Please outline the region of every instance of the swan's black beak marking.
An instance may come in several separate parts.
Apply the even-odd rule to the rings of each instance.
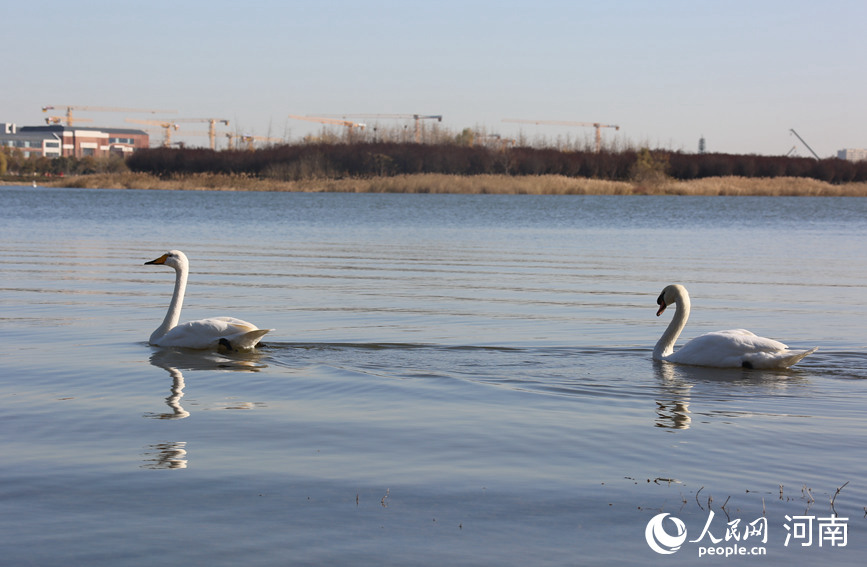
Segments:
[[[149,265],[164,264],[167,258],[168,258],[168,254],[165,254],[160,257],[154,260],[146,262],[145,263],[144,265]]]
[[[656,314],[658,316],[660,316],[666,308],[667,306],[664,300],[664,298],[662,294],[658,297],[657,302],[657,304],[660,306]]]

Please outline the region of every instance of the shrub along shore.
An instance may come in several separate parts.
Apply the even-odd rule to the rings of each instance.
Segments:
[[[21,180],[56,187],[307,192],[511,194],[603,194],[742,195],[867,196],[867,161],[855,162],[831,158],[820,160],[797,157],[718,154],[691,154],[644,148],[615,151],[561,150],[550,148],[489,146],[456,142],[431,144],[384,142],[286,144],[251,150],[211,150],[199,148],[155,148],[139,150],[127,158],[23,158],[19,153],[0,153],[10,174],[6,182]]]
[[[728,176],[687,180],[659,179],[640,181],[614,181],[558,175],[530,175],[522,176],[501,174],[457,175],[433,173],[355,178],[320,178],[297,180],[264,179],[246,175],[199,173],[163,177],[141,172],[87,174],[63,177],[5,178],[5,184],[30,184],[32,178],[40,185],[53,187],[176,190],[383,193],[486,194],[577,195],[687,195],[752,196],[867,196],[867,182],[833,184],[811,178],[795,177],[775,177],[771,178]]]

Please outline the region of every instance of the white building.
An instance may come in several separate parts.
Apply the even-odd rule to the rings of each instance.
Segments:
[[[60,125],[36,126],[18,126],[11,123],[0,123],[0,147],[6,147],[21,151],[25,158],[43,156],[52,158],[64,156],[81,157],[89,156],[104,157],[115,154],[125,156],[138,149],[147,148],[149,144],[149,135],[142,130],[129,129],[80,127],[68,127]]]
[[[30,132],[21,132],[16,124],[6,123],[0,123],[0,146],[13,148],[22,152],[25,157],[37,156],[58,157],[62,156],[62,138],[54,132],[48,134],[41,132],[34,133]]]
[[[851,161],[858,161],[867,160],[867,149],[844,149],[838,151],[837,155],[838,159],[841,159]]]

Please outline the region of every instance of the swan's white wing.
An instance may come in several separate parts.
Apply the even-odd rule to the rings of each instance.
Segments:
[[[776,352],[785,350],[788,348],[786,344],[776,340],[759,336],[745,329],[734,329],[709,333],[703,336],[709,336],[719,335],[732,343],[733,347],[745,352]]]
[[[196,349],[206,349],[216,347],[221,339],[226,339],[233,348],[251,348],[256,345],[261,337],[270,330],[261,330],[251,323],[231,317],[215,317],[191,321],[178,325],[154,342],[155,345],[165,347],[178,347]]]
[[[217,327],[245,332],[259,329],[254,324],[232,317],[214,317],[212,318],[204,319],[197,322],[206,322],[214,325]]]
[[[785,344],[775,340],[758,336],[751,332],[743,329],[712,332],[696,337],[666,359],[671,362],[704,366],[721,367],[776,368],[790,366],[817,349],[802,351],[791,351]]]
[[[744,356],[761,352],[778,352],[786,349],[786,345],[777,341],[760,337],[744,329],[713,332],[698,336],[690,341],[670,356],[667,360],[680,363],[706,366],[723,367],[743,367]]]

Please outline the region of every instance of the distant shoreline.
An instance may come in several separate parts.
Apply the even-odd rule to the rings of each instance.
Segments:
[[[782,177],[773,178],[715,177],[686,181],[665,180],[649,184],[550,175],[532,176],[486,175],[467,176],[440,174],[423,174],[365,178],[315,179],[295,181],[283,181],[236,175],[194,174],[163,179],[149,174],[128,172],[111,174],[96,174],[49,178],[23,178],[19,180],[3,179],[1,185],[30,185],[33,181],[44,187],[136,189],[301,192],[470,194],[593,195],[705,195],[728,196],[840,196],[867,197],[867,183],[861,182],[836,185],[810,178]]]

